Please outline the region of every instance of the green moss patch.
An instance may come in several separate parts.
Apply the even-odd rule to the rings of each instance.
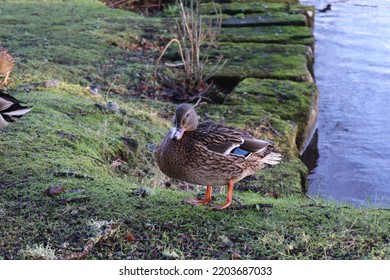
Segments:
[[[153,18],[147,19],[136,14],[121,10],[108,9],[103,3],[96,1],[69,1],[65,2],[52,0],[54,1],[2,1],[0,23],[0,44],[8,49],[16,61],[16,66],[11,77],[12,87],[34,83],[50,79],[56,79],[69,83],[85,86],[96,85],[105,90],[109,88],[118,93],[124,93],[129,89],[137,86],[142,81],[151,81],[152,66],[159,53],[158,44],[164,37],[167,31],[159,18]],[[152,38],[145,37],[142,43],[140,38],[145,34],[146,26]],[[159,32],[159,36],[152,37],[154,30]],[[147,43],[148,47],[141,45]]]
[[[222,22],[222,27],[239,27],[260,26],[270,26],[274,25],[281,26],[308,26],[305,15],[292,15],[286,16],[285,14],[281,14],[275,13],[276,14],[265,15],[251,14],[247,15],[241,14],[235,16],[228,19],[224,19]]]
[[[314,44],[314,40],[311,29],[307,27],[277,26],[269,26],[265,27],[240,27],[222,28],[220,33],[218,36],[218,40],[224,42],[234,42],[238,43],[245,42],[259,43],[284,44],[297,44],[308,45],[312,46]]]
[[[260,44],[251,43],[217,43],[217,49],[209,51],[209,60],[210,66],[205,71],[212,71],[214,64],[213,63],[213,56],[222,56],[228,60],[224,66],[215,76],[220,77],[234,77],[243,79],[248,77],[257,78],[282,79],[298,81],[313,81],[310,73],[308,69],[308,61],[311,56],[311,52],[308,46],[300,45]]]
[[[239,103],[244,104],[255,104],[264,110],[272,114],[280,116],[280,118],[287,121],[291,121],[298,125],[298,131],[296,143],[299,150],[303,150],[305,139],[309,138],[315,126],[317,115],[318,93],[316,85],[312,83],[299,83],[290,81],[270,80],[245,79],[227,96],[224,102],[226,105]]]
[[[200,10],[202,14],[211,14],[215,13],[215,10],[220,11],[225,14],[233,15],[243,13],[243,14],[264,13],[262,14],[269,13],[282,12],[286,14],[303,14],[305,11],[313,9],[309,6],[306,6],[297,4],[285,3],[277,3],[277,1],[272,2],[256,1],[250,2],[244,1],[246,2],[220,3],[204,3],[200,6]]]

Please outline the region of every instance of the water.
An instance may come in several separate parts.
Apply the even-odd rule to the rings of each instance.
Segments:
[[[371,1],[359,0],[330,1],[312,0],[301,0],[302,4],[314,5],[318,9],[324,8],[329,2],[332,6],[332,11],[316,14],[315,31],[315,64],[314,70],[320,93],[317,146],[318,151],[313,150],[311,157],[318,157],[316,165],[309,176],[309,194],[365,206],[390,207],[390,0],[375,0]]]

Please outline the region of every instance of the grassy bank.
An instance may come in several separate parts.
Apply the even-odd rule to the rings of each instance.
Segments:
[[[168,129],[174,105],[150,99],[153,66],[159,50],[156,46],[165,36],[164,27],[158,18],[144,18],[130,12],[109,9],[99,2],[90,0],[76,1],[1,1],[0,44],[8,49],[16,59],[16,67],[6,91],[34,108],[21,120],[0,131],[0,259],[76,258],[93,259],[380,259],[390,258],[390,211],[374,209],[358,209],[329,202],[304,198],[296,189],[300,182],[301,165],[291,151],[283,133],[274,137],[285,154],[285,162],[279,166],[268,169],[256,176],[257,180],[244,182],[234,194],[245,205],[255,205],[250,208],[212,211],[205,207],[194,207],[180,203],[186,197],[196,195],[203,190],[169,180],[160,173],[154,163],[151,146],[160,141]],[[245,114],[224,114],[229,111],[228,105],[203,106],[201,116],[246,126]],[[292,126],[275,114],[272,118],[274,128],[291,133]],[[50,88],[34,85],[49,79],[61,80],[59,88]],[[106,94],[109,101],[117,102],[119,109],[113,112],[106,108]],[[98,85],[102,97],[92,96],[87,88]],[[225,198],[225,193],[215,193],[216,203],[221,203]],[[275,198],[272,191],[277,191],[279,198]],[[154,31],[158,31],[159,37],[153,37]],[[260,111],[250,107],[258,116]]]

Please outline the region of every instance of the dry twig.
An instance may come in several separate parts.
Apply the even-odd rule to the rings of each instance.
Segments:
[[[83,259],[91,252],[97,243],[101,240],[103,240],[114,234],[119,228],[119,224],[113,223],[111,223],[98,235],[94,237],[90,238],[90,239],[84,247],[82,251],[69,254],[62,257],[60,259],[66,260],[70,260]]]

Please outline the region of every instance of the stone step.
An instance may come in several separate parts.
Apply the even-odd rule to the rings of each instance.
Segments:
[[[256,26],[285,25],[302,26],[306,26],[313,27],[314,21],[314,6],[305,6],[297,4],[283,3],[265,3],[257,1],[258,2],[246,3],[220,3],[222,4],[208,3],[201,4],[200,9],[201,14],[206,15],[213,15],[222,14],[223,20],[221,25],[225,27]]]
[[[264,15],[258,14],[253,14],[243,15],[238,17],[234,16],[227,19],[222,19],[222,27],[239,27],[260,26],[275,26],[279,25],[284,26],[308,26],[307,18],[303,15],[298,14],[298,15],[287,15],[279,13],[269,14]]]
[[[208,58],[208,64],[205,68],[205,73],[210,73],[214,68],[218,57],[222,56],[227,59],[226,64],[214,76],[218,78],[235,78],[242,79],[250,77],[255,78],[282,79],[304,82],[313,82],[313,78],[310,72],[312,57],[312,52],[310,47],[302,45],[263,44],[249,43],[225,43],[221,42],[216,44],[217,47],[209,50],[207,54]]]
[[[235,0],[235,2],[242,3],[255,3],[259,2],[266,3],[284,3],[295,4],[299,4],[300,0]],[[218,4],[230,3],[233,1],[231,0],[200,0],[200,3],[220,3]]]
[[[220,32],[217,36],[217,40],[221,42],[234,42],[238,43],[245,42],[261,43],[284,44],[297,44],[308,45],[313,47],[314,43],[314,39],[312,34],[312,30],[308,27],[300,26],[258,26],[256,27],[240,27],[222,28]]]
[[[273,115],[279,116],[282,120],[291,121],[297,125],[298,129],[294,142],[296,146],[295,150],[302,152],[308,143],[307,142],[316,128],[318,101],[318,90],[316,84],[312,83],[298,82],[283,80],[275,80],[247,78],[237,85],[231,93],[227,94],[223,104],[232,106],[243,105],[257,106],[258,108],[268,112]]]
[[[259,1],[253,2],[245,2],[223,3],[204,3],[200,5],[200,10],[201,14],[215,14],[216,11],[225,14],[233,15],[240,14],[267,13],[282,12],[286,14],[303,14],[309,10],[313,10],[313,6],[306,6],[298,4],[284,3],[266,3]]]

